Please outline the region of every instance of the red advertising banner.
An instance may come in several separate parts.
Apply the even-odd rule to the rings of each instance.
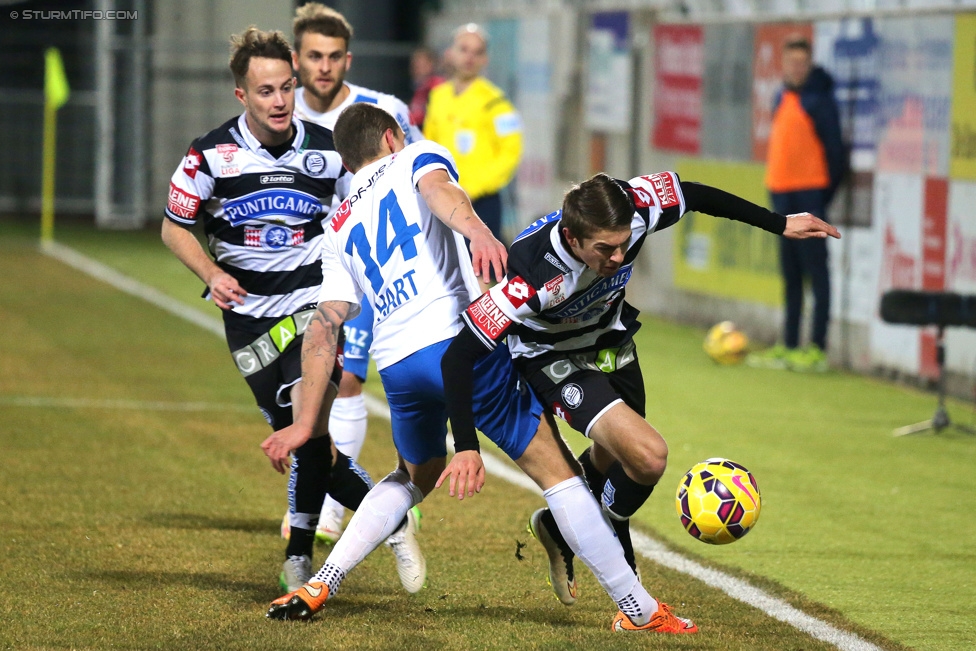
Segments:
[[[701,147],[701,127],[703,107],[704,39],[704,30],[701,26],[679,25],[656,25],[653,32],[655,53],[654,123],[651,140],[652,147],[690,154],[699,154]]]
[[[947,251],[947,210],[949,189],[947,178],[925,178],[924,189],[922,235],[922,275],[922,289],[929,291],[945,291]],[[920,360],[920,373],[923,377],[934,378],[938,376],[936,341],[934,333],[926,330],[921,333]]]
[[[799,36],[813,42],[813,27],[811,23],[778,23],[757,25],[754,36],[752,133],[753,143],[753,159],[765,162],[772,115],[772,103],[776,94],[782,87],[782,48],[787,39]]]

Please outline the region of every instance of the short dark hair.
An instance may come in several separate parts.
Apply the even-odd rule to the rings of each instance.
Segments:
[[[341,13],[318,2],[310,2],[297,8],[293,22],[293,30],[296,51],[300,50],[302,38],[306,33],[314,33],[327,37],[342,38],[348,47],[353,35],[353,28]]]
[[[399,134],[401,129],[395,117],[383,109],[368,103],[356,103],[343,110],[336,122],[333,131],[334,144],[345,165],[354,173],[381,152],[381,141],[387,129],[392,129],[394,134]]]
[[[784,51],[789,50],[801,50],[805,52],[809,55],[812,55],[812,45],[806,37],[793,35],[787,39],[784,45]]]
[[[585,240],[598,230],[622,230],[631,226],[635,210],[632,200],[620,185],[604,173],[599,173],[589,179],[573,187],[565,194],[562,207],[561,223],[576,239]]]
[[[243,33],[232,35],[230,40],[231,50],[229,65],[237,87],[245,88],[246,78],[249,68],[250,60],[256,57],[282,60],[287,63],[290,69],[292,64],[291,49],[283,33],[279,31],[262,31],[252,25],[246,29]]]

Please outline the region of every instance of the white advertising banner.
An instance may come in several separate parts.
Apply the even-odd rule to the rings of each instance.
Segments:
[[[976,294],[976,218],[973,211],[976,206],[976,182],[955,180],[949,182],[946,271],[946,290],[963,294]],[[970,376],[976,374],[976,330],[960,328],[949,328],[946,333],[947,368]]]
[[[588,32],[587,78],[585,100],[585,124],[588,129],[608,133],[627,133],[631,128],[633,74],[629,38],[629,21],[627,12],[608,12],[593,14]]]
[[[552,69],[550,61],[550,22],[548,17],[519,20],[516,72],[518,81],[516,102],[523,122],[523,155],[518,172],[518,203],[520,228],[555,208],[551,203],[550,193],[554,172],[556,129],[560,121],[552,117],[558,114],[551,83]]]
[[[917,174],[879,172],[875,177],[875,188],[873,212],[876,226],[873,231],[879,239],[875,245],[880,252],[878,286],[874,293],[875,303],[870,331],[871,357],[875,364],[899,369],[915,374],[919,373],[920,349],[919,327],[886,324],[881,320],[876,306],[882,294],[891,289],[918,289],[921,283],[922,249],[923,178]]]

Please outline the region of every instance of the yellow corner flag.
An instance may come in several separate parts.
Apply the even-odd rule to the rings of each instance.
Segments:
[[[56,136],[56,122],[57,112],[68,100],[70,92],[59,49],[51,47],[45,51],[45,93],[42,185],[41,234],[41,246],[53,241],[54,220]]]
[[[46,50],[45,55],[45,103],[58,109],[66,103],[70,95],[70,90],[65,73],[61,56],[57,48],[51,47]]]

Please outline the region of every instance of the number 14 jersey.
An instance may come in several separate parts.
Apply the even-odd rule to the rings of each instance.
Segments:
[[[428,346],[453,337],[461,330],[459,315],[478,294],[478,285],[463,238],[442,223],[428,208],[416,185],[422,177],[437,170],[445,170],[456,183],[458,176],[452,156],[445,148],[429,140],[407,145],[401,152],[364,166],[353,177],[349,193],[326,230],[322,262],[323,282],[320,301],[347,301],[357,307],[364,295],[374,307],[373,342],[370,352],[380,370]]]

